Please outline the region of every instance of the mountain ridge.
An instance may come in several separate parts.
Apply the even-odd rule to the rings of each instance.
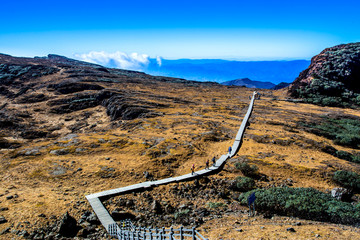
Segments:
[[[276,85],[270,82],[254,81],[248,78],[240,78],[242,79],[237,79],[229,81],[223,82],[221,84],[229,86],[244,86],[250,88],[270,89],[271,89],[276,86]]]

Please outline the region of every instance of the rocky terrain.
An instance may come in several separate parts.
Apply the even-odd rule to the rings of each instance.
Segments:
[[[233,141],[249,102],[253,89],[209,83],[201,83],[174,78],[152,76],[139,72],[111,69],[54,55],[42,58],[17,58],[0,54],[1,105],[0,114],[1,135],[0,140],[1,167],[0,172],[0,239],[108,239],[107,235],[85,198],[87,194],[146,181],[189,173],[192,163],[199,169],[205,167],[206,160],[224,154]],[[199,180],[159,187],[151,191],[128,194],[107,199],[105,205],[116,220],[130,218],[138,225],[146,227],[196,226],[201,233],[210,239],[355,239],[360,237],[359,225],[360,156],[359,145],[360,113],[357,109],[329,107],[286,101],[287,96],[281,91],[261,90],[261,99],[256,100],[243,145],[237,156],[230,161],[220,173]],[[245,198],[252,190],[257,192],[257,215],[250,218]]]
[[[349,44],[344,44],[325,49],[319,54],[312,58],[310,66],[300,73],[299,77],[293,82],[289,89],[289,92],[292,97],[301,98],[306,102],[312,103],[325,106],[356,107],[360,106],[360,43],[351,43]]]

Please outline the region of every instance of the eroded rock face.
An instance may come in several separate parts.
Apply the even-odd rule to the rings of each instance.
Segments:
[[[289,88],[289,92],[292,97],[301,98],[308,102],[328,106],[345,106],[360,105],[360,43],[351,43],[349,44],[344,44],[325,49],[319,54],[312,58],[310,66],[306,69],[302,71]]]
[[[0,64],[0,81],[1,85],[8,85],[12,84],[16,80],[20,82],[24,81],[28,78],[35,78],[55,73],[56,72],[60,69],[53,67],[41,65],[17,64],[8,64],[2,63],[4,64]]]
[[[62,94],[66,94],[84,91],[87,90],[101,90],[105,88],[96,84],[83,83],[79,82],[62,82],[58,84],[51,84],[47,87],[55,90],[59,93]]]

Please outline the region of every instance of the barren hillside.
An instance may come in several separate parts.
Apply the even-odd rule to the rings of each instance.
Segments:
[[[249,104],[249,97],[254,90],[240,87],[230,87],[209,83],[200,83],[173,78],[156,77],[137,72],[106,68],[53,55],[46,58],[15,58],[1,54],[0,59],[0,123],[1,129],[0,214],[3,218],[0,229],[2,239],[50,239],[73,238],[107,239],[107,235],[97,220],[85,198],[86,194],[146,181],[145,170],[155,179],[189,173],[192,163],[198,168],[204,168],[206,160],[225,153],[231,144]],[[282,211],[271,211],[258,200],[259,210],[255,217],[248,217],[244,193],[254,189],[265,190],[281,188],[313,188],[317,194],[326,193],[328,197],[334,187],[345,187],[352,191],[348,199],[336,200],[336,204],[344,203],[349,210],[359,209],[359,187],[350,187],[333,176],[338,171],[360,172],[359,140],[352,133],[360,119],[360,112],[356,109],[326,107],[286,101],[281,92],[261,90],[262,97],[256,102],[243,145],[237,156],[230,161],[220,173],[201,180],[159,187],[155,190],[111,198],[105,204],[116,219],[132,218],[137,225],[167,227],[180,225],[197,227],[203,235],[211,239],[310,239],[318,237],[325,239],[360,239],[357,218],[352,222],[343,222],[335,217],[313,219],[313,215]],[[345,213],[343,205],[337,205]],[[337,129],[345,129],[337,134]],[[335,130],[328,126],[336,126]]]

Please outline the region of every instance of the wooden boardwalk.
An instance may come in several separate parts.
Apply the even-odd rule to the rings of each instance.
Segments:
[[[148,181],[128,186],[104,191],[85,196],[86,197],[100,221],[107,231],[109,232],[109,226],[115,222],[107,210],[104,206],[101,201],[102,199],[133,192],[137,192],[142,191],[153,188],[158,186],[176,182],[188,181],[194,179],[204,176],[213,174],[221,171],[224,165],[228,159],[236,155],[240,148],[242,144],[244,134],[247,124],[252,112],[256,94],[258,94],[254,92],[247,112],[242,122],[234,142],[232,146],[232,150],[230,153],[223,155],[218,159],[216,161],[215,166],[212,166],[208,169],[204,169],[197,171],[193,174],[189,173],[181,176],[167,178],[155,181]]]

